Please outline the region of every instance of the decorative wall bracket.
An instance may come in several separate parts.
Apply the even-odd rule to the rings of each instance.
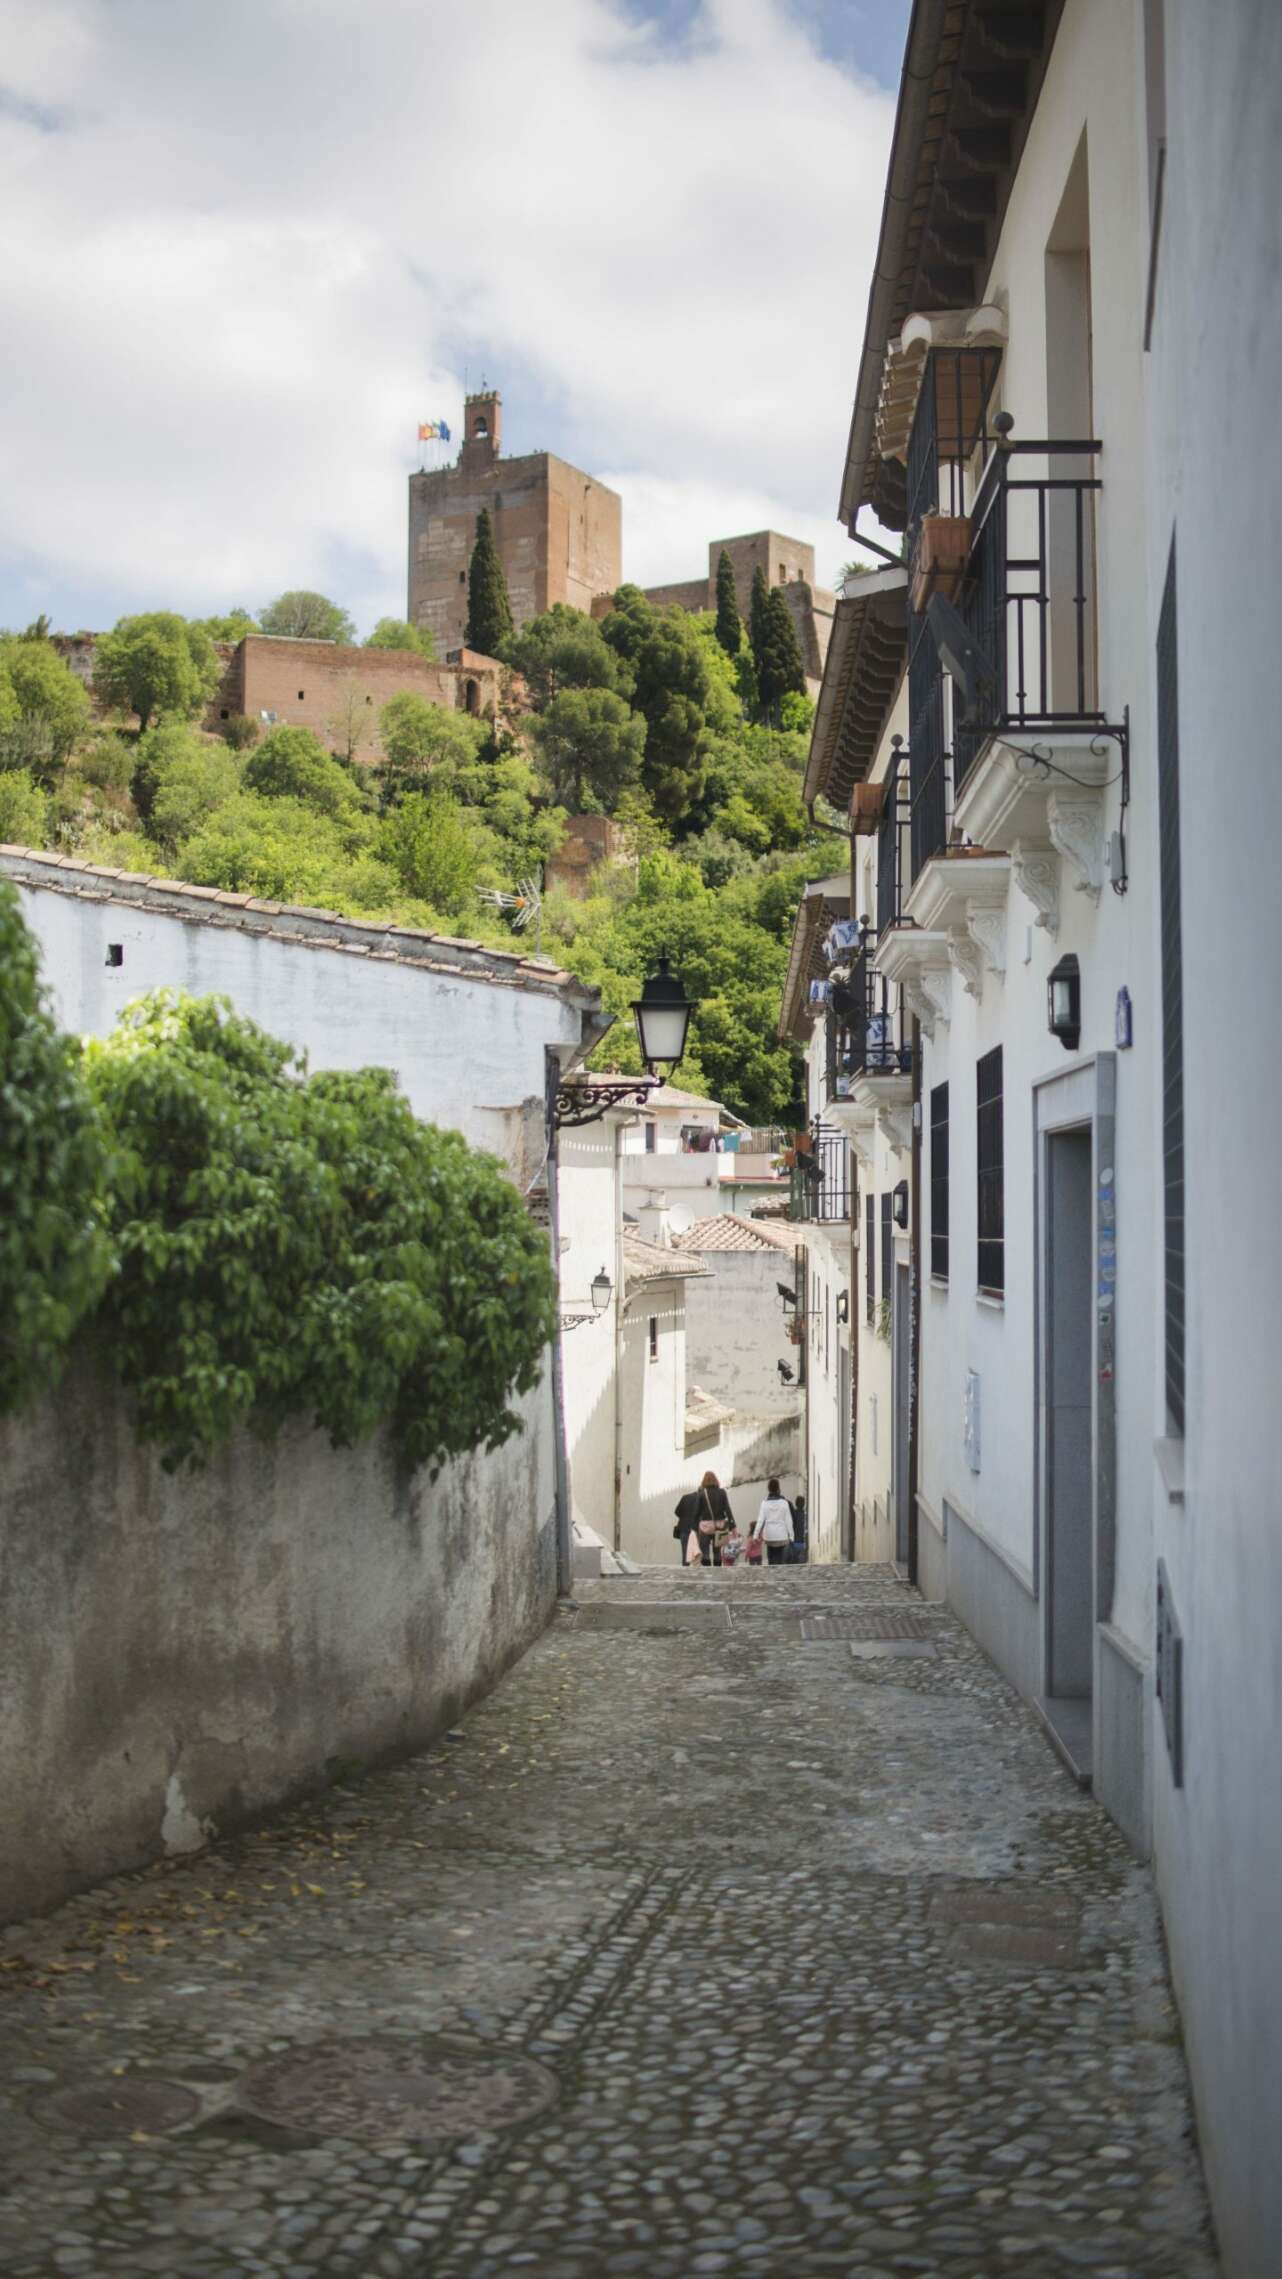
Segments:
[[[988,970],[1003,979],[1006,968],[1006,905],[1004,896],[1001,903],[969,901],[966,906],[966,923],[968,932],[981,952]]]
[[[1037,911],[1036,924],[1050,933],[1053,938],[1057,936],[1059,919],[1059,868],[1056,852],[1043,846],[1017,842],[1012,849],[1012,866],[1017,885]]]
[[[937,1016],[937,1009],[922,987],[919,980],[906,978],[901,985],[905,1002],[929,1038],[933,1041]]]
[[[982,996],[983,974],[983,962],[978,942],[968,933],[954,932],[948,938],[948,953],[954,969],[960,974],[966,992],[977,999]]]
[[[950,964],[939,963],[921,967],[920,985],[925,995],[932,1005],[938,1019],[948,1025],[952,1016],[952,968]]]
[[[1102,811],[1099,794],[1076,795],[1057,790],[1049,796],[1047,804],[1047,825],[1052,844],[1078,874],[1074,883],[1097,904],[1100,898],[1104,874],[1104,845]]]
[[[565,1083],[557,1087],[554,1112],[554,1124],[557,1129],[578,1128],[602,1119],[610,1110],[625,1107],[643,1107],[662,1080],[653,1076],[643,1076],[627,1080],[586,1084]]]

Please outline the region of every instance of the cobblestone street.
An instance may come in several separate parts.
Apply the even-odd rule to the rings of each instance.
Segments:
[[[884,1570],[806,1569],[687,1576],[675,1568],[587,1586],[495,1694],[426,1756],[340,1785],[255,1834],[108,1885],[0,1939],[5,2032],[0,2269],[18,2279],[48,2274],[409,2274],[805,2278],[822,2274],[1213,2279],[1215,2266],[1151,1884],[1111,1824],[1059,1766],[1031,1717],[959,1628]]]

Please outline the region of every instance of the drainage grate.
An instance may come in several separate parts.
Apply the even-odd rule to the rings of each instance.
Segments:
[[[165,2133],[194,2118],[200,2110],[198,2098],[179,2085],[162,2080],[116,2079],[109,2083],[70,2087],[53,2092],[39,2100],[32,2109],[38,2119],[47,2124],[92,2136],[132,2135],[135,2131],[148,2135]]]
[[[632,1600],[627,1602],[599,1601],[582,1605],[574,1619],[574,1630],[614,1629],[669,1637],[680,1632],[704,1633],[729,1630],[731,1613],[724,1601],[696,1602],[692,1601]]]
[[[932,1641],[937,1635],[935,1624],[917,1613],[890,1608],[851,1612],[815,1613],[802,1618],[801,1635],[805,1641],[868,1641],[899,1640]]]
[[[241,2079],[237,2102],[259,2118],[304,2134],[369,2141],[467,2136],[508,2127],[544,2112],[559,2094],[555,2077],[535,2061],[516,2055],[438,2042],[407,2044],[370,2041],[332,2041],[301,2047],[262,2062]]]

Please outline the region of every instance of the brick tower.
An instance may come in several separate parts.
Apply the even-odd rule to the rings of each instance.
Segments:
[[[621,581],[621,501],[616,493],[551,453],[501,457],[502,399],[496,390],[484,390],[466,397],[462,445],[455,466],[412,474],[409,481],[408,618],[433,633],[440,656],[462,645],[468,606],[468,571],[479,512],[489,508],[516,623],[523,623],[560,601],[589,613],[594,594],[614,590]]]

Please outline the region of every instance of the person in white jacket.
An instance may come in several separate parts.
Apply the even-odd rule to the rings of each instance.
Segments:
[[[782,1495],[778,1479],[771,1478],[767,1484],[767,1494],[761,1504],[751,1532],[764,1542],[768,1561],[771,1566],[784,1563],[787,1550],[794,1540],[791,1506]]]

